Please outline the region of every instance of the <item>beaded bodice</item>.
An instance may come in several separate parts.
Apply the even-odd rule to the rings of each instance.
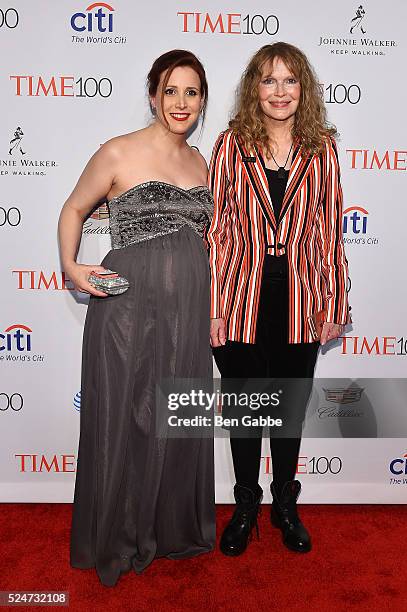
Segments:
[[[206,227],[212,218],[213,210],[213,201],[209,189],[205,186],[199,186],[189,189],[185,189],[160,181],[149,181],[140,184],[113,198],[108,204],[110,212],[110,225],[113,249],[117,249],[174,232],[186,225],[190,227],[202,237]]]

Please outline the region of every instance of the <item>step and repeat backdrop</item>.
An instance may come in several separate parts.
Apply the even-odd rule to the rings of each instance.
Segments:
[[[281,40],[296,44],[308,55],[317,72],[330,120],[337,125],[344,197],[343,227],[350,272],[348,288],[354,322],[344,337],[321,352],[316,373],[321,380],[313,396],[297,471],[303,485],[302,502],[332,503],[402,503],[407,501],[406,383],[407,349],[405,247],[407,220],[405,189],[407,169],[405,44],[406,2],[398,0],[386,4],[378,0],[329,2],[315,0],[226,2],[222,0],[133,2],[122,0],[106,2],[30,0],[0,0],[1,90],[0,167],[1,308],[0,313],[0,501],[71,502],[73,495],[81,402],[80,388],[81,342],[88,297],[76,293],[60,264],[56,234],[59,212],[90,156],[110,137],[144,127],[151,120],[145,86],[146,76],[156,56],[175,47],[196,52],[206,67],[210,91],[207,118],[202,130],[197,129],[190,140],[208,160],[217,134],[226,127],[233,106],[236,86],[251,55],[263,45]],[[102,203],[84,224],[78,261],[91,264],[100,262],[110,247],[108,208]],[[217,502],[232,501],[233,472],[227,439],[215,440]],[[268,441],[264,440],[260,479],[269,502],[268,484],[272,478]]]

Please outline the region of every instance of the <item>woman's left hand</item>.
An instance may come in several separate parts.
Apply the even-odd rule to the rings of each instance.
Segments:
[[[323,325],[320,342],[321,345],[325,345],[329,341],[340,337],[343,333],[345,326],[343,325],[333,323],[325,322]]]

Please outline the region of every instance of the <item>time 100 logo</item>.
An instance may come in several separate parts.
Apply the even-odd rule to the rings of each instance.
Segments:
[[[6,10],[0,9],[0,28],[5,27],[11,29],[16,28],[19,22],[19,15],[15,8],[9,8]]]
[[[21,221],[21,214],[20,210],[16,207],[5,208],[0,205],[0,227],[7,225],[13,227],[15,227],[19,225]]]
[[[321,83],[321,89],[324,95],[325,104],[340,104],[349,103],[353,105],[358,104],[361,98],[361,88],[358,84],[347,85],[341,83],[337,84],[330,84],[327,86]]]
[[[5,412],[9,410],[16,412],[20,411],[23,408],[24,402],[22,395],[19,393],[14,393],[10,395],[6,393],[2,392],[0,395],[0,412]]]
[[[15,95],[20,96],[37,97],[41,96],[50,97],[85,97],[92,98],[96,96],[107,98],[112,95],[113,87],[112,81],[108,77],[96,78],[90,76],[77,78],[70,75],[55,75],[48,77],[33,75],[10,75],[10,80],[13,84],[15,89]]]
[[[298,459],[296,473],[301,474],[322,475],[327,474],[338,475],[342,470],[343,466],[343,462],[341,458],[337,456],[331,457],[320,456],[318,457],[299,456]],[[263,463],[263,473],[268,474],[272,474],[272,465],[271,456],[262,456]]]
[[[272,14],[265,16],[258,14],[252,15],[248,14],[243,17],[241,13],[207,13],[183,12],[181,11],[176,14],[181,19],[182,27],[182,32],[191,32],[205,34],[213,34],[234,35],[238,34],[253,35],[258,35],[267,34],[271,36],[276,35],[280,27],[280,23],[278,17]]]

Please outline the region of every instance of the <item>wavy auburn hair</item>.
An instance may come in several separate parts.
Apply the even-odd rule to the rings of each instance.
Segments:
[[[242,77],[237,93],[235,114],[228,125],[250,151],[257,145],[269,153],[271,148],[270,140],[266,130],[263,111],[260,106],[258,89],[265,64],[279,58],[299,81],[301,86],[299,105],[295,114],[292,132],[294,141],[299,141],[305,153],[313,154],[321,151],[327,138],[338,134],[335,126],[327,124],[326,111],[321,90],[315,73],[304,53],[293,45],[283,42],[278,42],[271,45],[265,45],[252,57]]]

